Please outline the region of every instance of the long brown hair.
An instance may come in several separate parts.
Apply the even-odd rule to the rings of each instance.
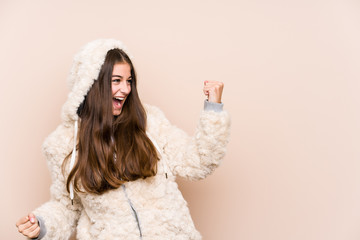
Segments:
[[[74,180],[74,189],[80,192],[80,184],[86,192],[100,194],[108,190],[117,188],[126,181],[133,181],[140,178],[144,178],[156,175],[158,156],[156,150],[153,144],[146,134],[146,113],[139,98],[136,86],[136,74],[132,62],[125,52],[119,49],[108,50],[104,63],[101,68],[98,78],[94,83],[77,112],[80,118],[80,127],[77,147],[78,157],[76,162],[67,179],[67,190],[69,191],[70,182]],[[119,116],[113,116],[112,105],[111,79],[114,63],[126,63],[130,65],[132,78],[131,87],[131,91],[126,100]],[[64,161],[63,168],[64,168],[71,152]]]

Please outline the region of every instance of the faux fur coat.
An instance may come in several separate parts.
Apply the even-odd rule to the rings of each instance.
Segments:
[[[74,204],[72,205],[65,184],[69,168],[63,176],[61,166],[64,159],[72,150],[74,142],[74,123],[77,119],[76,111],[93,82],[93,76],[97,75],[108,49],[116,48],[123,48],[122,43],[115,40],[99,40],[88,45],[76,56],[70,79],[71,91],[68,99],[63,108],[63,122],[45,141],[43,145],[43,151],[46,157],[52,178],[51,193],[51,200],[42,205],[34,211],[35,216],[40,216],[46,228],[46,235],[41,239],[68,239],[76,228],[77,233],[76,237],[81,240],[98,239],[152,240],[171,239],[187,240],[192,239],[201,239],[201,235],[195,228],[186,203],[175,181],[176,176],[180,176],[190,179],[203,179],[213,171],[220,163],[225,154],[226,145],[228,141],[230,121],[227,111],[201,111],[200,118],[194,137],[190,137],[185,132],[170,124],[161,111],[153,106],[145,105],[147,116],[147,133],[159,149],[160,159],[156,176],[125,183],[122,187],[108,191],[100,195],[88,193],[75,193]],[[83,68],[87,64],[87,69],[98,69],[92,75],[87,71],[88,77],[82,77],[84,72]],[[100,52],[95,59],[88,56]]]

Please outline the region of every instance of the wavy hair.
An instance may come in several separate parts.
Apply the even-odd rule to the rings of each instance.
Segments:
[[[69,191],[70,182],[74,180],[74,187],[75,191],[82,191],[81,188],[90,193],[101,194],[111,189],[115,189],[125,182],[150,177],[156,175],[159,157],[153,144],[146,134],[146,113],[138,95],[137,88],[136,74],[132,62],[125,52],[119,49],[113,49],[108,51],[104,62],[99,73],[98,79],[95,81],[77,112],[80,118],[80,125],[78,142],[77,146],[78,158],[73,168],[69,173],[66,184],[67,190]],[[111,79],[114,63],[126,63],[130,65],[132,79],[130,92],[119,116],[113,116],[112,101]],[[63,171],[70,154],[66,158],[63,164]]]

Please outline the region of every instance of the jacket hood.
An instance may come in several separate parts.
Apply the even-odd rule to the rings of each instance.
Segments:
[[[68,79],[68,83],[70,90],[67,100],[63,106],[62,111],[62,120],[66,123],[71,124],[78,119],[77,110],[80,105],[84,99],[91,87],[98,77],[101,68],[104,62],[107,52],[112,49],[117,48],[122,50],[130,56],[124,44],[120,41],[113,39],[100,39],[91,42],[87,44],[75,55],[71,70]]]

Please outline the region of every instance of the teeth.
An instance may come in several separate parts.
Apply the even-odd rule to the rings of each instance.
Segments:
[[[123,101],[121,100],[124,100],[124,98],[116,97],[115,98],[115,99]]]

